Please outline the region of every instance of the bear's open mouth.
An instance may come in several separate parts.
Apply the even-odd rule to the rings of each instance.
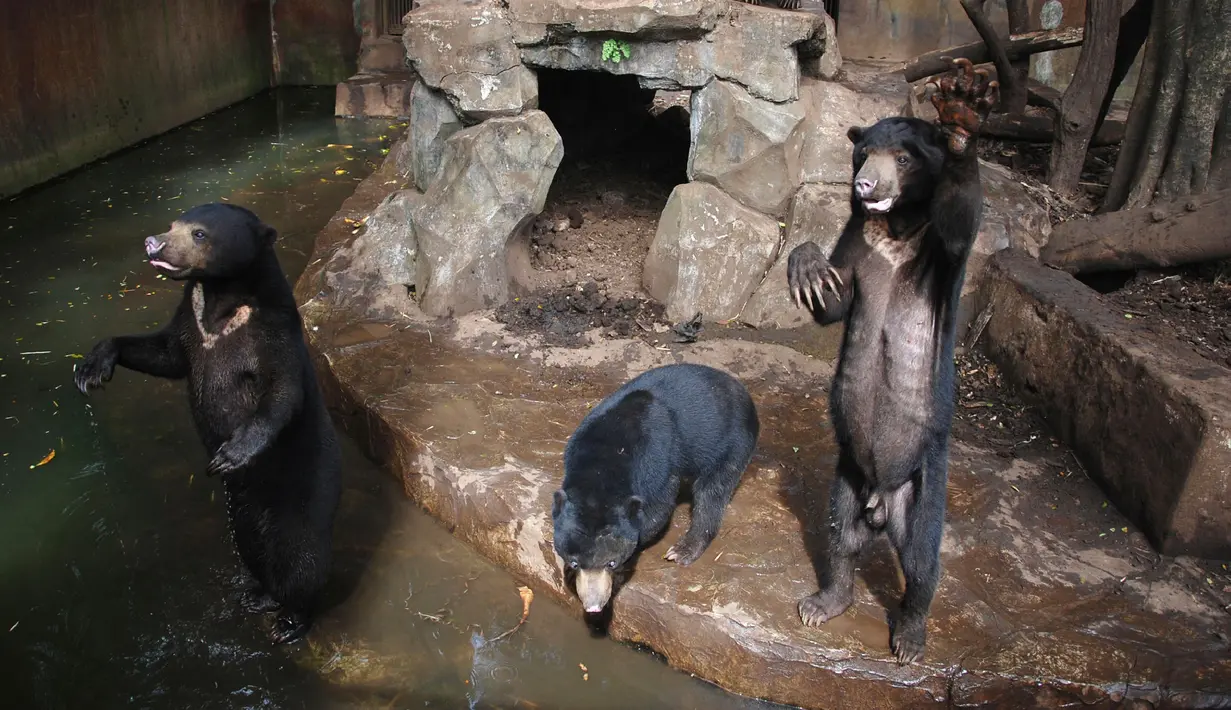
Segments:
[[[865,208],[871,213],[884,213],[889,211],[894,201],[894,198],[890,197],[874,202],[865,200],[864,203]]]
[[[166,261],[157,259],[150,259],[149,262],[154,267],[167,272],[177,273],[185,271],[185,267],[178,266]]]

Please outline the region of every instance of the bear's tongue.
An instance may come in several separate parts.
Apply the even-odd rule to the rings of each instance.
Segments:
[[[887,212],[893,204],[893,198],[886,198],[876,202],[869,202],[865,201],[865,206],[869,211],[878,213],[883,212]]]
[[[165,261],[155,259],[151,259],[149,263],[157,268],[169,271],[179,271],[181,267],[178,267]]]

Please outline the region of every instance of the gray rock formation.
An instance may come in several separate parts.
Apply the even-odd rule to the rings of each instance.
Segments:
[[[486,0],[476,3],[454,3],[424,4],[406,17],[403,35],[408,59],[425,83],[444,92],[459,114],[471,123],[494,117],[515,115],[537,106],[538,94],[537,80],[533,72],[522,64],[519,50],[513,39],[514,33],[506,12],[495,3]]]
[[[780,215],[785,212],[792,194],[799,183],[787,159],[785,145],[804,117],[803,106],[796,102],[777,104],[755,98],[738,85],[723,81],[714,81],[693,95],[691,121],[692,145],[689,157],[688,174],[690,179],[714,183],[744,204],[767,214]]]
[[[522,48],[522,58],[529,66],[572,71],[602,71],[618,75],[635,75],[644,88],[674,90],[700,88],[712,80],[714,74],[708,65],[712,47],[701,41],[650,41],[638,42],[630,48],[630,56],[616,63],[602,59],[604,39],[590,36],[576,36],[562,42]]]
[[[509,14],[513,21],[529,27],[550,25],[555,35],[593,33],[611,33],[637,36],[641,38],[670,37],[699,37],[714,29],[725,10],[725,3],[712,0],[508,0]],[[530,33],[531,38],[538,33]]]
[[[455,133],[446,142],[437,179],[412,214],[419,251],[416,281],[422,310],[432,316],[456,315],[501,304],[508,298],[511,277],[509,264],[528,265],[528,254],[516,254],[527,246],[513,239],[543,208],[547,193],[564,153],[561,138],[545,114],[533,109],[517,117],[493,119]]]
[[[850,187],[837,185],[805,184],[797,191],[792,201],[788,222],[787,238],[773,265],[742,311],[739,321],[757,328],[792,328],[814,322],[807,310],[796,307],[789,294],[786,271],[788,256],[793,249],[806,241],[816,242],[827,255],[831,253],[850,214]]]
[[[854,125],[867,126],[882,118],[900,115],[902,98],[889,94],[859,92],[838,83],[805,78],[802,82],[800,103],[804,111],[804,120],[789,142],[787,150],[795,180],[801,183],[821,183],[849,185],[851,180],[851,144],[847,136],[848,128]]]
[[[728,320],[737,316],[771,264],[781,238],[777,221],[743,205],[716,187],[706,183],[689,183],[675,187],[668,201],[646,258],[643,274],[643,284],[650,295],[665,304],[667,317],[678,322],[689,318],[701,311],[707,321]]]
[[[835,20],[821,10],[818,15],[823,23],[820,29],[807,41],[799,46],[800,66],[802,74],[809,77],[827,80],[833,80],[838,77],[842,64],[842,58],[838,42]]]
[[[1027,190],[1011,172],[1002,166],[981,161],[980,170],[984,194],[982,223],[968,262],[966,279],[961,293],[964,299],[975,291],[981,283],[986,263],[993,254],[1011,247],[1025,252],[1037,258],[1041,247],[1046,245],[1052,231],[1049,213]]]
[[[795,46],[815,35],[823,23],[819,17],[811,13],[785,12],[749,5],[734,3],[729,6],[729,20],[718,26],[708,40],[712,42],[713,50],[710,66],[715,76],[735,82],[745,87],[753,96],[775,102],[785,102],[798,98],[800,77],[799,58]]]
[[[461,122],[445,95],[419,81],[412,90],[410,102],[410,124],[414,128],[409,131],[405,149],[409,158],[408,175],[419,190],[426,192],[430,187],[438,171],[445,141],[463,127]]]
[[[409,302],[409,287],[415,283],[415,266],[418,250],[410,215],[422,197],[414,190],[399,190],[388,195],[369,215],[364,225],[364,231],[348,245],[335,251],[325,270],[326,282],[336,294],[337,303],[362,308],[387,317],[398,302]]]

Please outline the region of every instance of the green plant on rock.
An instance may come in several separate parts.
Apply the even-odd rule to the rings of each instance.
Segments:
[[[602,59],[617,64],[623,60],[630,57],[631,47],[627,41],[614,39],[608,39],[603,42]]]

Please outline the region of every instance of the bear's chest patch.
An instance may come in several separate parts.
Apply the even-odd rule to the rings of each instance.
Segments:
[[[211,349],[217,344],[219,340],[234,333],[248,322],[251,316],[252,309],[246,305],[239,306],[220,331],[216,333],[209,331],[204,324],[205,299],[203,285],[198,282],[194,287],[192,295],[192,303],[195,322],[202,339],[202,347],[207,350]]]
[[[918,253],[922,237],[928,226],[926,221],[906,237],[894,238],[886,217],[871,217],[865,222],[863,232],[864,240],[873,251],[888,262],[892,268],[896,269],[914,259]]]

